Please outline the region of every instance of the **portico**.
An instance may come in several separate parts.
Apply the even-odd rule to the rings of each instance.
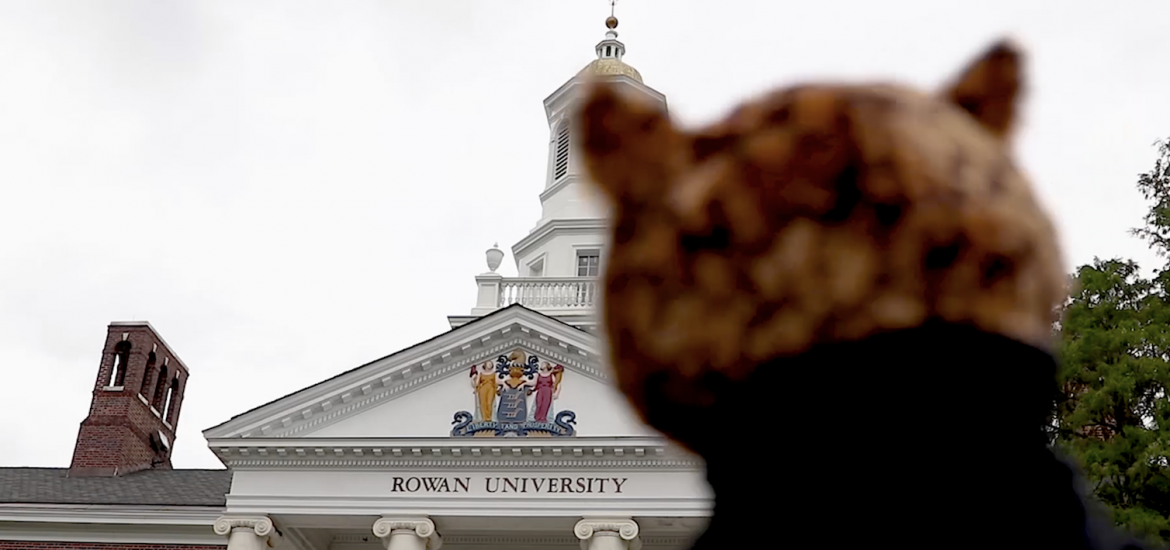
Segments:
[[[657,523],[649,535],[642,531],[640,523],[632,518],[589,517],[578,520],[565,528],[564,522],[552,522],[544,528],[518,532],[505,531],[487,524],[484,518],[470,518],[466,521],[436,521],[427,515],[379,517],[368,532],[361,533],[353,529],[330,535],[329,546],[343,550],[376,550],[379,544],[384,550],[436,550],[440,548],[502,548],[535,547],[543,548],[578,547],[584,550],[638,550],[642,548],[683,548],[690,540],[692,522],[679,523],[680,527],[671,528],[671,523]],[[216,525],[217,533],[224,529],[230,532],[229,549],[256,549],[292,547],[292,543],[277,533],[270,518],[261,516],[250,517],[222,518]],[[321,529],[297,530],[299,537],[318,537]],[[449,524],[445,538],[439,531],[441,523]],[[486,525],[476,528],[478,522]]]
[[[460,326],[429,341],[378,360],[244,414],[205,432],[210,447],[234,473],[224,515],[215,531],[228,538],[229,550],[257,550],[286,544],[297,550],[377,550],[378,543],[387,549],[557,547],[576,544],[585,549],[675,548],[684,546],[704,526],[712,504],[700,460],[641,424],[613,387],[599,353],[597,336],[515,303]],[[510,385],[523,390],[513,402],[505,399]],[[486,382],[496,389],[481,393]]]

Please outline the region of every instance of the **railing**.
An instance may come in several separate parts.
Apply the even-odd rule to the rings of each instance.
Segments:
[[[533,309],[588,309],[594,307],[597,300],[598,285],[596,278],[506,278],[501,281],[498,308],[517,303]]]

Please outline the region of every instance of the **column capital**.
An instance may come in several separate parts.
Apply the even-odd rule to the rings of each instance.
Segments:
[[[237,530],[250,531],[257,537],[266,539],[268,547],[275,547],[281,537],[272,520],[265,516],[222,516],[213,523],[213,529],[216,534],[226,536]]]
[[[574,528],[574,533],[581,541],[582,550],[588,550],[590,540],[599,535],[605,536],[618,537],[623,541],[627,542],[629,550],[638,550],[641,546],[641,542],[638,538],[640,530],[636,522],[628,518],[586,518],[578,521]]]
[[[425,540],[425,548],[429,550],[438,550],[442,544],[442,539],[438,534],[433,521],[426,517],[382,517],[373,524],[373,534],[383,541],[384,545],[388,548],[392,535],[410,534],[419,538]]]

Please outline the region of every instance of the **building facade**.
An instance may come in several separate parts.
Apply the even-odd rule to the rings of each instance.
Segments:
[[[228,550],[257,550],[280,546],[298,550],[378,550],[546,548],[621,549],[686,547],[705,524],[712,504],[700,461],[640,423],[611,382],[597,330],[597,283],[607,238],[605,212],[585,180],[572,143],[569,120],[589,76],[603,77],[666,106],[666,97],[645,84],[640,74],[623,60],[626,53],[611,16],[594,60],[544,100],[550,133],[546,182],[539,196],[543,212],[532,231],[510,249],[519,277],[504,277],[496,272],[507,254],[494,246],[486,252],[487,271],[476,277],[476,303],[467,314],[450,316],[450,331],[234,417],[202,433],[226,471],[171,470],[168,457],[182,405],[187,370],[149,325],[111,325],[89,418],[82,425],[72,469],[0,469],[0,540],[0,548],[40,549],[56,544],[183,546],[227,546]],[[35,510],[69,505],[88,510],[74,521],[58,507],[59,521],[37,516]],[[17,499],[5,495],[4,479],[24,476]],[[109,536],[96,536],[98,524],[108,525]]]

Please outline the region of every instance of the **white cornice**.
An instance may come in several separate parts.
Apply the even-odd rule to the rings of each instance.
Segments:
[[[607,220],[603,218],[577,218],[573,219],[552,219],[540,225],[514,245],[512,249],[513,257],[518,262],[520,258],[524,256],[527,250],[538,245],[545,240],[557,233],[571,234],[605,232],[607,228]]]
[[[333,423],[367,408],[421,388],[462,371],[475,362],[491,358],[511,347],[517,347],[549,358],[587,376],[602,380],[607,378],[599,352],[597,337],[520,306],[511,306],[452,330],[436,338],[378,360],[328,381],[277,400],[203,432],[208,441],[227,438],[290,437]]]
[[[557,320],[588,332],[595,332],[599,325],[596,311],[591,309],[585,312],[574,310],[570,313],[561,313],[561,310],[540,309],[541,313]],[[452,328],[457,328],[473,321],[481,317],[481,315],[449,315],[448,321]]]
[[[330,468],[361,469],[406,468],[429,469],[506,468],[666,469],[697,470],[703,468],[702,460],[660,438],[648,437],[569,437],[565,438],[504,438],[498,439],[420,438],[270,439],[239,439],[213,440],[208,443],[223,462],[233,469],[264,468]]]
[[[557,113],[567,98],[571,98],[586,82],[579,74],[568,80],[543,100],[546,113],[546,117],[550,122],[557,117]],[[605,76],[595,77],[603,81],[620,83],[632,87],[662,103],[664,109],[668,109],[667,97],[655,89],[624,75],[609,75]]]
[[[161,525],[166,526],[211,526],[222,513],[223,507],[168,507],[146,506],[104,505],[19,504],[0,504],[0,521],[60,523],[113,524]]]
[[[583,183],[588,183],[578,174],[570,172],[540,193],[539,198],[542,204],[548,200],[553,195],[573,183],[580,181]]]
[[[48,528],[43,528],[25,523],[0,527],[0,540],[32,542],[82,543],[91,545],[97,543],[118,545],[137,544],[154,546],[171,545],[227,546],[227,539],[212,532],[210,527],[176,529],[172,528],[160,531],[144,531],[128,525],[123,525],[95,528],[89,525],[69,525],[55,524]]]
[[[640,517],[697,518],[710,517],[713,501],[706,497],[632,498],[621,496],[608,497],[578,496],[551,499],[530,497],[508,498],[505,505],[497,499],[415,497],[408,499],[381,497],[332,496],[328,497],[229,495],[229,511],[240,514],[292,514],[304,516],[319,515],[377,516],[414,515],[425,509],[430,516],[464,516],[509,518],[551,518],[622,515]]]
[[[447,535],[443,537],[444,545],[463,545],[513,548],[518,547],[533,546],[542,548],[564,546],[580,547],[580,540],[571,533],[566,535],[542,534],[463,534]],[[372,548],[380,545],[372,536],[363,534],[339,534],[332,538],[330,546],[331,550],[342,550]],[[681,548],[693,540],[693,536],[650,536],[639,536],[643,546]]]

